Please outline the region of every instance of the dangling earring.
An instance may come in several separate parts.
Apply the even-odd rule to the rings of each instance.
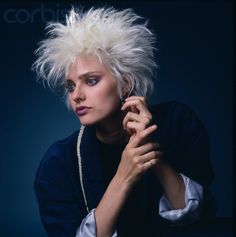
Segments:
[[[122,106],[125,102],[125,99],[127,99],[123,96],[122,96],[121,100]]]

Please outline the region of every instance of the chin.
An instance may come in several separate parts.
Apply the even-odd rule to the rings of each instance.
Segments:
[[[91,126],[101,124],[103,124],[107,122],[107,120],[102,117],[100,117],[96,119],[92,118],[91,119],[87,118],[82,118],[78,120],[80,120],[80,124],[86,126]]]
[[[82,119],[78,119],[80,120],[80,124],[86,126],[92,126],[98,123],[98,121],[94,120]]]
[[[80,121],[80,124],[84,126],[92,126],[96,124],[97,123],[89,122]]]

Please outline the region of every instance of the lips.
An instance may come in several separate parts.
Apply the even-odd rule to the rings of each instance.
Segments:
[[[82,106],[76,109],[76,113],[78,116],[82,116],[86,115],[89,111],[90,108],[88,107]]]

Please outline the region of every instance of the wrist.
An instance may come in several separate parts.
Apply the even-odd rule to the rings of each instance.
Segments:
[[[155,173],[158,175],[162,175],[163,172],[167,172],[165,171],[168,170],[170,168],[168,163],[161,158],[160,158],[156,164],[152,167],[152,169],[154,172]]]
[[[130,192],[132,188],[133,185],[129,182],[126,181],[121,177],[117,174],[116,174],[113,179],[111,183],[115,186],[117,187],[117,188],[120,193],[124,193],[126,194]]]

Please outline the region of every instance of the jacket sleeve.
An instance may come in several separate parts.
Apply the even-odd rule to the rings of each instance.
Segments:
[[[40,214],[44,227],[49,237],[75,237],[77,230],[87,213],[83,211],[83,207],[76,194],[70,178],[64,164],[62,155],[56,146],[52,146],[46,153],[43,159],[40,164],[35,178],[34,185],[36,196],[37,197]]]
[[[159,214],[164,218],[176,224],[176,223],[180,225],[184,225],[192,223],[198,219],[199,218],[200,210],[200,204],[202,200],[203,195],[203,191],[202,186],[187,177],[182,174],[180,174],[182,177],[185,184],[185,207],[182,209],[173,209],[170,203],[165,195],[163,194],[160,200],[159,205]]]
[[[83,220],[81,224],[76,233],[76,236],[74,237],[96,237],[96,228],[95,213],[94,215],[95,209],[92,209],[89,213]],[[115,230],[111,237],[116,237],[118,236],[116,231]]]
[[[216,210],[216,202],[210,191],[210,186],[214,178],[214,173],[210,158],[209,136],[207,130],[198,117],[189,107],[182,103],[176,101],[167,104],[161,108],[159,108],[162,112],[162,116],[157,117],[157,124],[159,124],[159,133],[157,129],[156,140],[160,139],[165,154],[165,158],[175,170],[201,186],[203,195],[199,204],[199,209],[202,209],[199,216],[200,220],[204,217],[215,214]]]
[[[180,103],[176,105],[172,117],[175,117],[174,128],[173,143],[175,144],[175,148],[172,152],[172,161],[178,172],[188,177],[202,186],[203,190],[203,195],[202,200],[200,203],[201,212],[200,219],[202,219],[205,217],[213,215],[216,211],[216,202],[210,191],[210,186],[214,178],[214,173],[213,168],[210,157],[210,145],[208,132],[196,114],[190,109],[185,105]]]

